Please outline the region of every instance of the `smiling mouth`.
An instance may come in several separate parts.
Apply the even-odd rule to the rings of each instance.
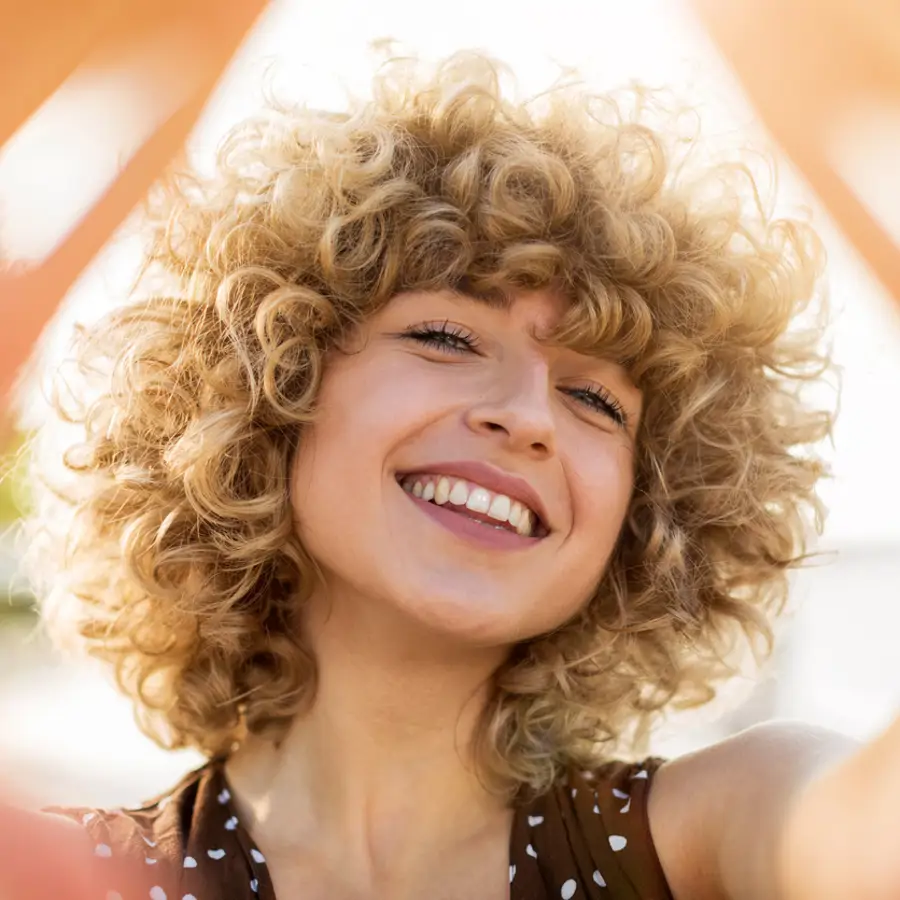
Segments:
[[[527,538],[538,539],[547,536],[549,531],[536,512],[524,504],[505,495],[491,491],[474,482],[454,477],[428,473],[403,475],[397,477],[398,482],[405,492],[425,502],[431,503],[478,523],[483,526]]]

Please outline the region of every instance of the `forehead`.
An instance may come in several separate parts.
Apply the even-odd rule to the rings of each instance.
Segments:
[[[524,293],[519,293],[508,298],[505,303],[505,309],[512,320],[518,324],[539,343],[548,343],[552,342],[562,322],[573,306],[572,301],[566,298],[560,292],[544,291],[535,291]]]

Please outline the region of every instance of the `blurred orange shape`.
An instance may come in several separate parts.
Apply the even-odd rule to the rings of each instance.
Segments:
[[[102,195],[44,259],[32,266],[7,260],[0,272],[0,301],[3,305],[4,326],[0,334],[0,392],[7,395],[17,372],[70,286],[181,148],[233,54],[266,7],[266,0],[177,0],[32,0],[3,11],[0,26],[0,83],[13,87],[0,95],[0,139],[5,143],[74,73],[88,69],[110,78],[122,77],[124,72],[143,81],[147,106],[140,112],[148,124],[146,139],[119,172],[110,172]]]
[[[18,809],[0,801],[0,899],[5,900],[97,900],[106,896],[109,886],[115,884],[121,896],[147,896],[139,865],[133,860],[114,858],[104,860],[101,869],[86,831],[72,821],[51,815]]]
[[[691,0],[707,28],[734,69],[770,132],[792,159],[873,271],[900,304],[900,248],[849,180],[839,158],[858,135],[853,133],[860,111],[900,111],[900,5],[894,0],[868,0],[864,5],[852,0]],[[878,175],[885,182],[900,175],[900,145],[881,157],[895,161]]]

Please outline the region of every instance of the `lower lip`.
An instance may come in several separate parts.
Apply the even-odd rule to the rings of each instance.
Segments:
[[[523,536],[508,530],[483,524],[464,515],[450,510],[445,507],[418,498],[401,488],[402,492],[425,513],[453,534],[469,542],[486,548],[504,550],[522,550],[533,546],[539,542],[541,538]]]

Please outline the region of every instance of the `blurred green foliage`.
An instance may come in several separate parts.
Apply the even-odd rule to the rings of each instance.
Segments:
[[[5,540],[14,530],[16,521],[27,511],[29,502],[28,479],[28,451],[27,442],[31,435],[17,430],[8,440],[0,453],[0,534]],[[16,565],[15,557],[6,560],[6,555],[13,552],[4,539],[0,551],[4,555],[0,562],[0,627],[6,628],[20,621],[31,622],[34,617],[34,599],[26,585],[13,575]]]
[[[29,437],[28,433],[16,431],[0,454],[0,529],[15,522],[27,510],[28,496],[26,443]]]

